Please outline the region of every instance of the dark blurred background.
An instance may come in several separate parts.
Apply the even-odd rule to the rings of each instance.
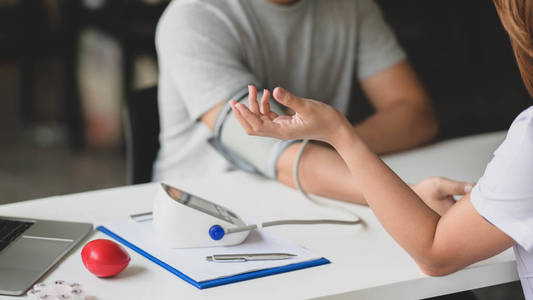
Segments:
[[[507,129],[518,112],[533,104],[522,84],[507,35],[501,25],[491,0],[475,0],[463,1],[459,0],[441,1],[406,0],[376,0],[380,3],[387,20],[394,29],[401,43],[431,96],[441,125],[439,139],[446,139],[461,136],[493,131]],[[352,110],[355,121],[367,115],[372,109],[367,105],[362,111]]]
[[[121,0],[0,0],[0,189],[2,193],[1,203],[5,203],[47,196],[116,186],[126,184],[124,142],[122,124],[122,107],[134,90],[154,86],[157,82],[157,70],[154,41],[155,25],[168,2],[155,0],[145,1]]]
[[[1,204],[48,196],[122,185],[126,184],[126,175],[122,108],[136,90],[154,86],[157,82],[157,67],[154,45],[154,32],[157,20],[167,4],[167,1],[101,0],[0,0],[0,178]],[[506,129],[517,114],[532,103],[522,85],[507,37],[500,24],[491,1],[483,0],[460,0],[438,1],[414,0],[377,0],[432,97],[441,126],[440,140],[461,136]],[[480,299],[521,299],[520,284],[514,283],[507,289],[492,289],[478,292]],[[372,111],[354,82],[351,116],[353,121],[365,118]]]
[[[0,0],[0,187],[3,203],[126,184],[124,140],[122,126],[122,107],[135,90],[154,86],[157,82],[157,67],[154,45],[154,32],[157,20],[166,6],[167,1],[101,0]],[[507,37],[500,24],[491,1],[483,0],[426,1],[422,0],[377,0],[432,97],[441,125],[440,139],[506,129],[516,114],[532,103],[522,85]],[[355,83],[351,120],[360,120],[372,112]]]

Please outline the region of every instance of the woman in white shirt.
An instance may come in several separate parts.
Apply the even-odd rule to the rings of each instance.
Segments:
[[[533,299],[533,107],[526,109],[513,122],[503,143],[495,152],[482,177],[470,193],[444,211],[434,211],[405,183],[393,172],[365,145],[341,113],[322,102],[297,97],[281,88],[276,88],[273,93],[275,99],[295,112],[293,116],[278,116],[269,111],[268,99],[250,99],[250,108],[231,100],[233,109],[241,124],[249,134],[287,139],[313,139],[331,144],[338,152],[349,167],[354,184],[359,188],[371,208],[386,230],[412,257],[426,274],[437,276],[449,274],[478,261],[491,257],[514,245],[518,269],[526,299]],[[523,80],[529,92],[533,96],[533,2],[529,0],[494,0],[499,15],[509,35]],[[432,185],[428,185],[427,195],[432,195]]]

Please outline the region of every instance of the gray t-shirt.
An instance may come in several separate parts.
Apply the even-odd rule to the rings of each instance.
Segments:
[[[156,36],[160,75],[159,84],[159,108],[161,123],[160,143],[161,147],[154,168],[154,180],[201,175],[228,170],[231,165],[207,143],[212,133],[198,118],[219,103],[241,98],[247,93],[247,85],[253,84],[260,88],[272,89],[277,86],[281,86],[297,95],[326,102],[343,112],[347,112],[354,76],[360,80],[377,73],[403,60],[405,55],[373,0],[301,0],[289,6],[281,6],[265,0],[174,0],[168,7],[159,21]]]

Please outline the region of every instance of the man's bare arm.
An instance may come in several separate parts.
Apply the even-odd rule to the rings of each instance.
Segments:
[[[369,147],[373,151],[377,154],[382,154],[404,150],[424,144],[430,141],[436,136],[438,129],[438,124],[433,112],[429,98],[415,72],[407,61],[403,61],[383,71],[360,82],[363,90],[376,110],[377,112],[361,123],[354,126],[355,131]]]
[[[304,190],[310,193],[330,198],[366,205],[366,201],[358,189],[352,184],[350,172],[343,160],[335,150],[329,146],[317,143],[309,143],[302,156],[299,168],[299,176],[300,182]],[[282,183],[291,187],[296,188],[295,184],[293,180],[293,166],[301,143],[295,143],[286,149],[279,158],[277,165],[277,179]]]
[[[217,117],[220,111],[223,107],[225,103],[223,102],[215,106],[205,113],[200,117],[200,121],[205,125],[212,131],[214,130],[214,125]]]

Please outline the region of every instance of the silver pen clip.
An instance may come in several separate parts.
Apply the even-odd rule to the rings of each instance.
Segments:
[[[291,258],[298,255],[286,253],[255,253],[253,254],[217,254],[209,256],[206,256],[206,260],[212,262],[241,262],[263,260],[281,260]]]

